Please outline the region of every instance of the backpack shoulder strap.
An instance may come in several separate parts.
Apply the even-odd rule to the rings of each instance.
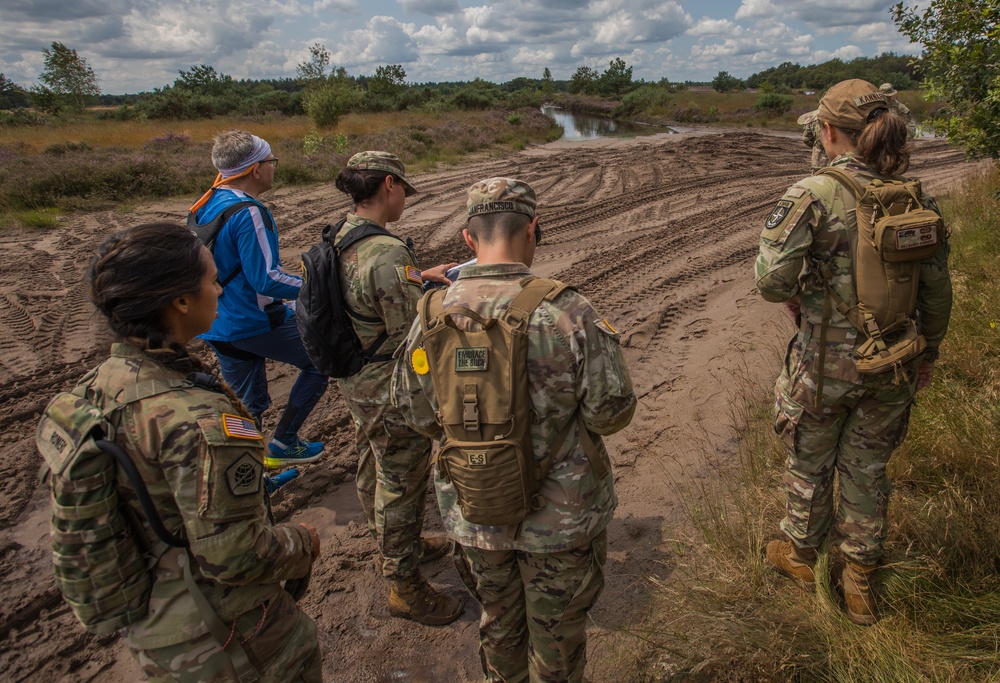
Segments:
[[[418,306],[418,311],[421,322],[422,333],[425,333],[436,325],[444,314],[443,301],[446,292],[446,288],[433,288],[424,294]]]
[[[403,240],[394,235],[383,227],[376,224],[368,222],[351,229],[335,246],[338,255],[343,251],[358,242],[368,237],[379,235],[386,236],[397,240],[403,243]],[[337,224],[337,230],[330,230],[333,239],[344,222],[343,220]]]
[[[849,173],[838,167],[832,167],[828,166],[817,171],[816,174],[829,176],[835,179],[851,191],[855,198],[859,201],[865,195],[866,191],[865,187],[854,177]]]
[[[503,315],[502,319],[512,326],[521,329],[526,329],[530,316],[543,300],[552,300],[568,286],[554,280],[527,276],[520,281],[522,289],[509,305]]]

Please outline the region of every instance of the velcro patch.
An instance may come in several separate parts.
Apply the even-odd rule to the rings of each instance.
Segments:
[[[787,216],[789,212],[794,205],[792,201],[783,199],[778,201],[775,207],[768,217],[765,223],[765,229],[772,230],[780,225]]]
[[[264,439],[257,429],[255,424],[252,420],[239,416],[228,414],[222,414],[222,424],[223,430],[227,437],[234,438],[257,440]]]
[[[472,467],[483,467],[488,464],[486,451],[467,451],[468,464]]]
[[[248,452],[246,452],[241,456],[226,469],[226,477],[230,491],[234,497],[239,497],[259,493],[262,477],[263,465]]]
[[[420,271],[414,266],[407,265],[405,268],[405,273],[406,279],[417,284],[423,285],[423,282]]]
[[[928,246],[937,242],[937,235],[936,226],[932,225],[929,225],[900,230],[896,232],[896,248],[900,251]]]
[[[455,356],[455,372],[483,371],[487,370],[489,352],[487,347],[465,347],[456,349]]]

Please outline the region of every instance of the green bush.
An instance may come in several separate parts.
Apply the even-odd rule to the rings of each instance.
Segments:
[[[361,107],[365,93],[351,80],[344,78],[332,78],[321,87],[308,91],[303,97],[303,105],[306,112],[318,128],[332,128],[342,116]]]
[[[754,105],[755,110],[766,114],[775,116],[783,114],[789,111],[792,107],[794,103],[793,97],[775,92],[767,92],[759,95]]]

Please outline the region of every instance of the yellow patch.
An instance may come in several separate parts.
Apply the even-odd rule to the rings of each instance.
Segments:
[[[426,375],[429,371],[429,366],[426,353],[424,349],[421,347],[414,350],[411,355],[411,365],[416,373],[420,375]]]
[[[407,279],[415,283],[423,285],[423,281],[419,270],[413,266],[407,265],[405,269],[405,275]]]
[[[227,437],[234,438],[256,440],[262,440],[263,436],[259,432],[253,420],[240,416],[228,414],[222,414],[221,418],[223,430]]]
[[[603,322],[606,327],[613,333],[617,334],[619,332],[605,319],[603,319]]]

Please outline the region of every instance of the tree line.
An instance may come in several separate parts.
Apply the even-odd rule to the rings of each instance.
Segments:
[[[612,59],[603,72],[588,66],[578,67],[569,80],[555,80],[547,67],[540,78],[518,77],[500,85],[487,81],[411,84],[402,65],[381,65],[370,75],[349,75],[343,67],[333,67],[329,51],[319,42],[309,48],[310,58],[297,66],[295,79],[237,80],[204,63],[181,71],[173,84],[135,95],[101,95],[96,74],[83,57],[61,43],[55,41],[44,52],[44,67],[35,86],[25,89],[0,74],[0,124],[39,123],[33,111],[56,115],[65,111],[78,112],[94,101],[118,106],[99,115],[111,119],[152,118],[187,119],[236,114],[250,116],[308,114],[319,128],[329,128],[347,112],[369,111],[474,109],[536,107],[559,92],[621,100],[620,113],[626,114],[696,82],[671,83],[666,77],[655,83],[633,78],[633,67],[620,58]],[[822,91],[838,81],[860,77],[876,84],[889,82],[898,90],[921,86],[947,105],[932,122],[973,155],[1000,158],[1000,12],[996,0],[932,0],[924,9],[910,8],[900,2],[890,11],[901,32],[925,48],[920,58],[888,53],[845,61],[836,58],[815,66],[786,62],[740,79],[722,70],[709,84],[722,94],[749,88],[760,90],[760,109],[777,111],[788,105],[791,91]]]

